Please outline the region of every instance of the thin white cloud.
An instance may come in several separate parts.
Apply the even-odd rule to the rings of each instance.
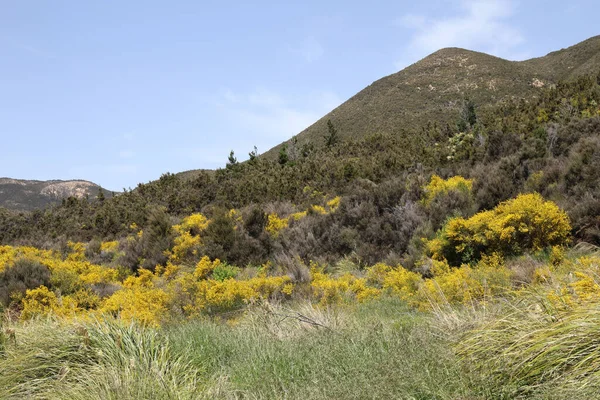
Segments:
[[[445,47],[460,47],[484,52],[508,59],[519,59],[526,58],[527,54],[518,49],[519,45],[525,40],[518,29],[510,24],[510,18],[515,14],[516,4],[513,0],[461,0],[457,15],[447,18],[430,18],[424,15],[408,14],[398,19],[396,23],[411,32],[409,43],[402,56],[395,64],[396,68],[401,69],[435,51]]]
[[[294,46],[290,46],[290,51],[295,54],[301,58],[307,63],[311,63],[316,61],[322,57],[325,51],[325,50],[319,41],[315,37],[311,36],[305,39],[298,45]]]
[[[285,140],[298,133],[309,126],[319,118],[319,114],[313,110],[301,111],[282,107],[268,112],[247,109],[238,111],[238,116],[243,123],[251,130],[257,132],[263,132],[263,135],[268,138],[275,138],[278,140]]]
[[[203,165],[215,167],[224,167],[230,149],[234,150],[239,161],[247,159],[247,154],[256,146],[263,152],[301,132],[333,109],[341,104],[342,99],[334,93],[329,91],[321,91],[285,96],[276,91],[262,87],[249,92],[237,92],[227,88],[222,90],[212,100],[216,118],[221,122],[215,128],[219,131],[236,133],[233,139],[224,144],[217,138],[221,135],[217,132],[205,135],[211,140],[206,140],[201,147],[190,147],[178,150],[178,154],[187,160],[202,160]]]
[[[231,120],[242,126],[247,134],[262,142],[267,141],[276,144],[273,140],[278,141],[286,140],[302,131],[341,103],[341,99],[334,93],[326,91],[311,93],[300,98],[288,99],[275,92],[262,88],[248,94],[238,94],[226,89],[224,96],[215,103],[225,114]],[[233,97],[237,101],[227,101]]]
[[[421,15],[410,14],[406,14],[395,21],[397,25],[407,28],[416,29],[422,29],[425,27],[427,20],[425,16]]]
[[[277,93],[264,88],[260,88],[245,97],[250,105],[261,107],[275,108],[280,107],[284,105],[284,101],[282,97]]]
[[[224,99],[228,101],[229,102],[236,103],[240,100],[237,95],[230,90],[231,89],[226,89],[223,94]]]
[[[197,169],[199,164],[204,168],[217,168],[222,167],[225,165],[230,148],[212,144],[214,145],[206,145],[201,147],[195,146],[189,146],[171,149],[171,153],[180,159],[193,160],[193,161],[187,169]],[[239,158],[239,152],[236,153]]]

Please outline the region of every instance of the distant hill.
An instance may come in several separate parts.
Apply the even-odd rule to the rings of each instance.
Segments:
[[[600,65],[600,36],[596,36],[571,47],[550,53],[546,56],[519,62],[510,61],[478,52],[457,48],[445,48],[396,73],[383,78],[371,84],[296,136],[297,143],[301,145],[310,141],[314,146],[323,146],[323,138],[327,133],[327,121],[331,119],[341,139],[358,138],[375,133],[399,134],[404,131],[420,127],[431,121],[443,124],[456,122],[464,99],[468,97],[479,108],[490,106],[508,99],[531,99],[544,89],[560,81],[597,71]],[[276,157],[283,143],[265,153],[268,158]]]
[[[0,178],[0,206],[11,210],[28,211],[44,208],[52,204],[60,202],[62,199],[70,197],[83,198],[87,196],[92,198],[97,196],[101,187],[94,183],[83,180],[51,180],[47,181],[29,180],[24,180],[8,178]],[[110,198],[113,193],[102,189],[105,196]]]

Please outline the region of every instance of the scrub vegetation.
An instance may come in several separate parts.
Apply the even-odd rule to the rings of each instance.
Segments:
[[[600,73],[586,73],[535,91],[535,97],[479,105],[476,98],[462,98],[456,120],[432,121],[398,134],[385,132],[360,136],[343,134],[344,125],[331,118],[318,139],[290,141],[274,159],[253,152],[247,162],[238,162],[232,151],[224,169],[163,177],[110,198],[66,198],[61,204],[31,212],[0,212],[0,399],[330,399],[396,398],[401,399],[536,399],[597,398],[600,391],[600,168]]]

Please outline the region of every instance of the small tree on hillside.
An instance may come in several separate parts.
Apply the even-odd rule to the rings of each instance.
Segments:
[[[98,202],[103,203],[105,199],[105,196],[103,191],[100,187],[98,190],[97,198]]]
[[[287,144],[284,144],[280,150],[279,154],[278,161],[280,165],[285,165],[288,163],[289,159],[287,149],[288,151],[288,147]]]
[[[327,122],[328,134],[324,136],[325,142],[326,147],[330,148],[337,144],[339,140],[339,138],[337,130],[330,119],[329,118]]]
[[[230,169],[232,168],[238,164],[237,158],[235,157],[234,152],[235,151],[231,150],[228,159],[228,161],[225,168]]]
[[[464,132],[474,127],[477,121],[477,118],[475,109],[475,105],[471,99],[467,98],[463,101],[463,105],[460,116],[460,119],[458,123],[458,128],[460,132]]]
[[[258,151],[256,146],[255,145],[253,151],[249,152],[249,162],[250,164],[254,164],[257,160],[258,156]]]

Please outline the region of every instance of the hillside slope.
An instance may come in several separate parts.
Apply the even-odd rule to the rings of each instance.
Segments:
[[[600,66],[600,36],[596,36],[571,47],[550,53],[543,57],[520,62],[509,61],[482,53],[458,48],[445,48],[396,73],[374,82],[296,136],[299,145],[309,142],[316,146],[322,146],[327,132],[327,121],[331,120],[342,139],[363,137],[375,133],[399,134],[404,130],[418,128],[431,121],[444,125],[456,123],[464,99],[468,97],[480,108],[496,104],[505,100],[518,98],[529,99],[536,96],[542,89],[558,82],[596,71]],[[265,153],[268,158],[276,157],[283,143]]]
[[[70,197],[83,198],[87,196],[91,198],[97,196],[98,192],[101,187],[94,183],[82,180],[70,180],[66,181],[58,180],[43,181],[31,180],[24,180],[8,178],[0,178],[0,206],[9,209],[23,211],[28,211],[43,208],[47,206],[61,201],[62,199]],[[112,196],[112,193],[102,189],[106,197]]]

